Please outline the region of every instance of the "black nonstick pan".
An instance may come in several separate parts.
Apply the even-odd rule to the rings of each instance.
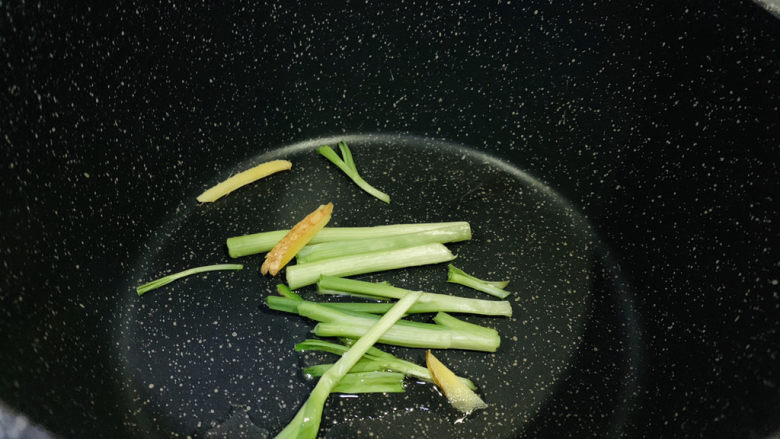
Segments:
[[[289,227],[322,203],[334,202],[333,226],[465,220],[471,223],[474,239],[449,245],[459,267],[486,278],[509,278],[514,315],[510,318],[463,317],[498,329],[503,339],[498,352],[436,351],[441,360],[475,381],[489,408],[462,419],[430,385],[408,380],[404,395],[333,396],[327,404],[320,433],[324,437],[775,437],[780,429],[780,392],[778,388],[778,144],[780,137],[780,20],[756,3],[715,1],[676,4],[603,2],[569,5],[546,2],[325,4],[243,3],[69,5],[61,3],[0,3],[0,144],[5,158],[0,175],[0,263],[4,274],[0,286],[0,437],[272,437],[288,422],[313,385],[300,370],[323,357],[293,352],[293,344],[311,336],[312,321],[269,310],[263,302],[281,279],[260,276],[261,255],[230,259],[224,241],[231,236]],[[447,282],[445,263],[360,276],[409,288],[477,297],[481,294]],[[244,187],[213,204],[198,204],[194,198],[210,185],[251,166],[277,157],[293,161],[293,168]],[[362,192],[314,149],[346,140],[365,179],[391,195],[389,206]],[[242,262],[245,270],[194,275],[138,297],[136,285],[195,265]],[[393,353],[423,364],[421,350],[387,347]],[[324,300],[309,289],[300,290],[309,299]]]
[[[347,437],[370,434],[382,437],[400,437],[413,430],[424,437],[510,437],[522,430],[562,384],[586,338],[587,323],[596,313],[617,328],[622,318],[628,326],[616,330],[608,345],[619,362],[602,379],[624,380],[616,391],[624,394],[637,384],[635,373],[641,368],[638,321],[615,263],[582,214],[559,195],[524,172],[494,158],[462,146],[415,137],[358,135],[313,140],[272,151],[249,161],[255,163],[284,157],[294,162],[291,172],[269,178],[209,206],[190,203],[156,233],[135,268],[137,282],[157,276],[160,270],[196,265],[202,261],[225,261],[224,237],[236,234],[289,227],[290,218],[301,217],[318,204],[331,201],[336,205],[332,226],[368,225],[466,220],[473,226],[473,240],[452,245],[459,265],[488,277],[516,279],[512,318],[470,319],[498,329],[503,343],[496,354],[458,351],[441,353],[441,357],[478,381],[490,409],[464,419],[430,385],[412,384],[405,395],[349,395],[332,397],[323,433]],[[256,273],[262,257],[246,257],[248,269],[235,275],[202,276],[140,298],[129,293],[117,306],[117,313],[124,316],[115,337],[124,378],[122,390],[142,403],[136,416],[164,431],[223,431],[234,416],[244,417],[259,429],[277,433],[313,387],[300,372],[307,359],[291,347],[311,335],[312,323],[268,310],[263,301],[283,280],[264,278]],[[340,139],[348,142],[367,177],[392,195],[390,206],[371,198],[313,150],[321,144],[333,144]],[[426,290],[478,297],[475,293],[446,284],[446,267],[442,264],[360,277]],[[398,349],[398,355],[423,363],[423,350]],[[300,290],[312,300],[319,300],[311,288]]]

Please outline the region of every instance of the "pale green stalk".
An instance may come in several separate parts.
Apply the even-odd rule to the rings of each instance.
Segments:
[[[360,240],[338,241],[308,245],[299,251],[296,256],[296,260],[299,264],[313,262],[326,259],[350,255],[412,247],[432,243],[445,243],[461,241],[470,239],[471,235],[469,229],[446,228],[442,229],[435,229],[414,233]]]
[[[471,238],[471,231],[469,223],[464,221],[451,222],[424,223],[410,224],[396,224],[365,227],[325,227],[313,237],[309,244],[316,244],[326,242],[371,239],[388,236],[396,236],[434,229],[443,230],[452,230],[459,234],[466,236],[466,240]],[[234,258],[266,252],[271,250],[290,230],[277,230],[227,238],[226,243],[230,257]]]
[[[456,257],[442,244],[435,243],[401,249],[375,252],[328,259],[311,263],[294,265],[286,267],[286,280],[290,288],[295,289],[315,283],[322,275],[341,276],[348,276],[422,265],[440,263],[452,260]]]
[[[422,324],[428,327],[417,327],[405,325],[396,325],[389,330],[379,339],[381,343],[413,348],[444,349],[458,349],[488,352],[495,352],[500,345],[500,338],[497,333],[473,333],[458,329],[453,329],[433,324]],[[357,338],[363,336],[370,327],[370,321],[356,319],[344,323],[330,322],[318,323],[312,332],[317,336],[326,337],[342,337]]]
[[[432,324],[407,320],[400,320],[380,337],[380,342],[388,344],[408,347],[442,349],[462,349],[493,352],[500,346],[500,338],[496,330],[482,327],[465,322],[459,327],[446,321]],[[295,313],[319,322],[313,330],[314,334],[324,337],[336,337],[359,338],[377,321],[377,315],[341,310],[319,303],[274,296],[268,296],[265,301],[272,310]],[[411,292],[404,296],[423,294],[419,292]],[[452,322],[461,320],[449,316]]]
[[[427,368],[397,357],[373,347],[349,372],[380,371],[392,371],[402,373],[408,376],[429,382],[433,382],[433,378],[430,372]],[[323,351],[332,353],[338,355],[342,355],[350,347],[321,340],[310,339],[296,345],[296,351]],[[305,368],[303,373],[313,376],[319,376],[332,366],[332,364],[321,364]],[[459,378],[472,390],[476,389],[474,383],[464,377]]]
[[[324,404],[328,396],[336,385],[375,343],[387,331],[400,319],[419,297],[420,293],[408,295],[398,301],[394,307],[372,325],[365,333],[320,379],[307,400],[287,427],[275,437],[282,439],[315,439],[319,430]]]
[[[510,302],[506,301],[485,300],[461,297],[442,294],[424,292],[414,308],[445,312],[466,313],[484,315],[505,316],[509,317],[513,314]],[[413,290],[394,287],[385,283],[376,283],[342,278],[331,276],[322,276],[317,283],[319,292],[330,294],[338,293],[355,294],[362,296],[371,296],[385,299],[392,298],[399,299]]]
[[[402,373],[373,370],[365,371],[359,371],[354,368],[343,377],[334,387],[330,393],[358,394],[361,393],[402,393],[406,391],[403,385],[404,374]]]

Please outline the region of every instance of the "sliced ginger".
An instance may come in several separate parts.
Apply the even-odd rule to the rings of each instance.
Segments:
[[[332,202],[325,205],[321,205],[313,212],[308,215],[291,229],[265,256],[265,260],[261,267],[261,273],[275,275],[327,224],[331,217],[333,206]]]
[[[429,349],[426,353],[426,365],[432,376],[435,383],[442,391],[447,398],[451,405],[460,411],[467,414],[475,410],[486,408],[487,404],[474,392],[465,384],[463,380],[457,376],[434,356]]]
[[[272,174],[285,170],[291,169],[292,163],[286,160],[273,160],[259,165],[241,172],[210,188],[197,197],[197,201],[204,203],[207,202],[213,202],[220,198],[241,187]]]

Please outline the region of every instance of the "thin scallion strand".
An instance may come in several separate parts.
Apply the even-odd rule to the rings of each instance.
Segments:
[[[465,240],[471,239],[471,231],[469,223],[464,221],[450,222],[423,223],[413,224],[397,224],[363,227],[325,227],[311,239],[309,245],[327,242],[359,240],[401,235],[436,229],[441,231],[450,230],[459,235],[463,236]],[[227,238],[226,243],[230,257],[235,258],[266,252],[270,250],[286,235],[289,230],[275,230]]]
[[[309,397],[293,419],[276,437],[280,439],[315,439],[318,433],[325,401],[335,386],[377,341],[380,337],[396,323],[416,301],[420,294],[412,294],[406,296],[397,302],[394,307],[374,323],[336,363],[322,375]]]
[[[239,270],[243,269],[243,264],[215,264],[217,265],[212,265],[196,267],[172,274],[144,284],[136,288],[137,294],[140,296],[147,292],[161,287],[181,278],[200,273],[212,271],[227,270]]]
[[[355,183],[366,192],[380,200],[386,203],[390,204],[390,196],[374,187],[367,182],[359,175],[350,150],[345,142],[339,142],[338,146],[342,154],[342,158],[328,145],[317,148],[317,152],[326,158],[340,169]]]

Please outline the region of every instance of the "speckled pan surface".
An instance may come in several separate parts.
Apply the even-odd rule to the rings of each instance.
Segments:
[[[147,243],[134,271],[138,281],[157,277],[161,268],[190,266],[225,259],[224,239],[230,235],[283,228],[321,203],[332,201],[336,207],[331,225],[344,226],[463,220],[472,223],[473,239],[452,245],[459,266],[488,278],[509,278],[515,293],[511,300],[515,313],[512,318],[464,318],[499,329],[503,342],[496,354],[457,351],[436,353],[453,368],[477,381],[491,409],[473,415],[464,422],[431,387],[410,381],[406,395],[336,396],[326,412],[322,434],[327,437],[515,437],[562,383],[583,340],[588,318],[604,310],[599,300],[631,300],[610,285],[607,253],[584,218],[558,195],[519,170],[473,150],[415,137],[385,136],[339,136],[350,144],[365,177],[393,196],[389,206],[365,194],[313,150],[317,145],[334,143],[337,138],[308,141],[250,159],[251,164],[284,157],[295,163],[292,170],[240,191],[213,205],[184,208]],[[256,427],[278,433],[313,386],[301,376],[301,365],[334,360],[325,356],[296,354],[290,347],[310,336],[311,322],[270,311],[263,304],[264,296],[275,293],[276,279],[261,278],[256,272],[262,257],[246,257],[247,271],[187,281],[142,299],[127,294],[117,305],[117,315],[124,315],[115,335],[123,378],[121,392],[139,403],[124,422],[134,426],[155,425],[155,430],[198,433],[220,428],[236,409]],[[445,264],[375,274],[364,278],[410,288],[476,297],[480,294],[446,283]],[[614,311],[627,319],[633,330],[617,331],[609,345],[626,351],[625,363],[639,368],[637,322],[628,304]],[[395,349],[399,356],[424,364],[422,349]],[[312,300],[319,300],[310,287],[300,292]]]
[[[463,187],[510,191],[493,199],[474,191],[460,213],[495,212],[488,223],[506,215],[500,202],[524,206],[539,181],[591,228],[585,233],[609,253],[594,255],[607,266],[590,272],[606,274],[581,296],[587,305],[563,304],[543,317],[560,329],[560,337],[583,336],[556,353],[530,357],[510,386],[485,391],[518,396],[498,403],[505,418],[477,420],[472,429],[494,428],[498,436],[765,437],[780,430],[778,319],[780,308],[777,193],[780,120],[780,20],[751,2],[691,2],[678,4],[606,2],[565,5],[547,2],[395,2],[341,6],[323,4],[180,2],[157,4],[121,2],[109,6],[0,2],[0,145],[5,159],[0,177],[0,258],[3,274],[0,290],[0,400],[61,437],[217,436],[242,429],[254,434],[279,423],[262,380],[272,367],[258,358],[267,339],[252,338],[282,320],[304,334],[306,322],[266,313],[259,305],[265,284],[251,273],[197,277],[138,301],[130,288],[153,271],[225,255],[212,244],[246,228],[259,212],[258,227],[311,210],[304,203],[332,190],[352,213],[342,220],[384,220],[383,210],[360,211],[359,194],[336,173],[301,149],[290,150],[303,167],[328,178],[324,187],[293,173],[268,182],[310,196],[300,203],[259,192],[240,192],[205,210],[193,202],[200,190],[257,158],[317,139],[352,136],[358,152],[377,150],[365,172],[394,189],[410,210],[388,210],[393,220],[450,215],[414,202],[460,195]],[[346,399],[331,412],[353,420],[329,428],[329,437],[410,436],[404,420],[357,411]],[[451,164],[414,160],[413,151],[439,161],[447,157],[478,157],[454,166],[463,176],[449,174]],[[420,406],[430,388],[414,387],[403,406]],[[408,182],[405,171],[429,169],[437,179]],[[476,373],[478,380],[511,380],[500,364],[494,374]],[[289,364],[300,358],[275,345],[266,349]],[[512,219],[529,225],[534,213],[520,209]],[[541,348],[518,338],[513,347],[522,352]],[[427,425],[430,436],[447,423],[436,420]],[[417,270],[421,282],[434,282],[433,273]],[[278,390],[299,401],[301,388]],[[3,416],[4,433],[21,429]],[[371,401],[364,409],[387,408],[385,401]],[[538,381],[525,371],[544,369]],[[540,326],[534,337],[555,333]],[[382,173],[380,164],[406,178]],[[517,309],[534,302],[524,295]]]

